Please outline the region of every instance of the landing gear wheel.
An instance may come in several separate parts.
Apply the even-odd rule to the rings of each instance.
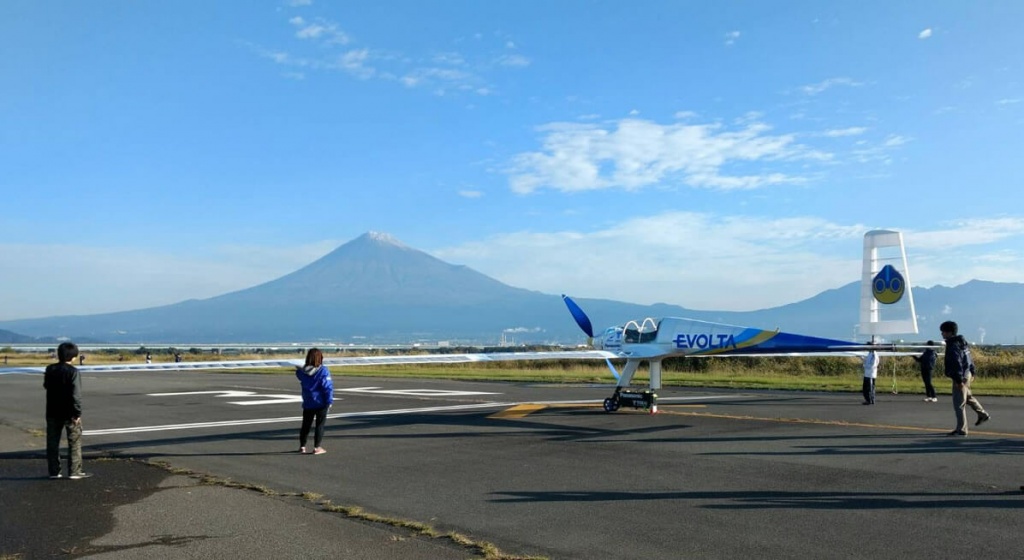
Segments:
[[[604,410],[607,412],[614,412],[619,409],[619,404],[616,399],[610,398],[606,398],[603,403]]]

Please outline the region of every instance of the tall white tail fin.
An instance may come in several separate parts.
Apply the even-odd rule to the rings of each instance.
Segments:
[[[901,232],[888,230],[872,230],[865,234],[862,278],[859,333],[869,336],[899,334],[917,334],[918,328],[906,255]]]

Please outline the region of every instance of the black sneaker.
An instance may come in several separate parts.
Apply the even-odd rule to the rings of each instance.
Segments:
[[[958,430],[954,430],[947,434],[947,436],[966,436],[967,434],[966,432]]]
[[[977,426],[982,424],[982,423],[986,422],[990,419],[990,415],[986,413],[987,414],[981,415],[979,416],[977,420],[975,425]]]
[[[62,479],[63,477],[64,476],[60,473],[56,473],[58,474],[51,475],[50,474],[49,479],[53,480]]]
[[[75,480],[89,478],[93,476],[91,473],[87,473],[81,472],[80,473],[76,473],[69,475],[68,479]]]

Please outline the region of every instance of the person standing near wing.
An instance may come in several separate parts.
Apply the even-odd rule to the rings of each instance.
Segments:
[[[954,436],[967,436],[967,431],[965,406],[969,406],[978,414],[976,426],[990,420],[990,414],[986,412],[980,402],[972,395],[970,387],[974,366],[970,351],[969,345],[962,335],[958,335],[958,324],[952,321],[945,321],[940,326],[940,331],[946,345],[944,360],[945,375],[952,379],[952,389],[953,403],[956,416],[956,428],[947,435]]]
[[[937,357],[935,350],[931,347],[935,344],[931,339],[925,344],[930,347],[925,349],[921,356],[912,356],[915,361],[919,364],[921,372],[921,376],[926,392],[925,402],[937,402],[936,393],[932,381],[932,375]]]
[[[296,368],[296,376],[299,380],[301,385],[303,402],[303,416],[300,432],[300,453],[307,453],[307,442],[310,429],[315,419],[314,444],[313,454],[322,454],[327,451],[321,446],[327,414],[333,402],[333,384],[330,373],[327,367],[323,365],[323,354],[318,348],[311,348],[307,353],[304,366]]]
[[[863,405],[871,405],[875,404],[875,380],[877,376],[879,361],[878,356],[876,351],[873,350],[868,352],[864,358],[864,376],[862,388],[862,392],[864,399]]]

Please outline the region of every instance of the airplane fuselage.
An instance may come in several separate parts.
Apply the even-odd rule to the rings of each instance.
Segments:
[[[647,318],[641,322],[631,321],[620,327],[609,327],[595,341],[595,348],[618,353],[621,357],[646,359],[658,359],[677,356],[698,356],[832,352],[840,348],[848,351],[859,345],[848,341],[816,337],[677,317],[668,317],[659,319]]]

